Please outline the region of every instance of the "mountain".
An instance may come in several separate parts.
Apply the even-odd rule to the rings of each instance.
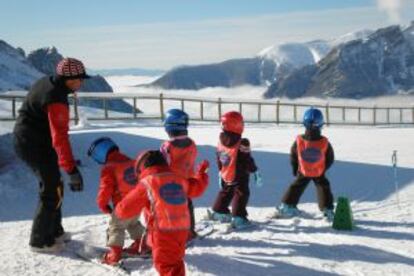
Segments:
[[[0,39],[0,91],[17,90],[26,90],[29,88],[33,81],[41,77],[42,73],[37,70],[31,64],[26,58],[23,50],[19,48],[15,48],[10,45],[4,41]]]
[[[57,64],[63,57],[55,47],[43,48],[33,51],[26,57],[24,51],[20,48],[15,48],[5,42],[0,40],[0,91],[21,90],[28,90],[35,81],[45,75],[53,75]],[[85,81],[80,91],[85,92],[113,92],[112,88],[102,76],[97,75]],[[133,113],[133,107],[127,103],[121,100],[108,101],[108,109],[115,111]],[[98,101],[80,100],[80,105],[102,108],[102,103]]]
[[[258,58],[249,58],[245,59],[234,59],[226,61],[220,63],[194,66],[184,66],[173,69],[149,85],[161,87],[165,89],[182,89],[195,90],[207,87],[230,87],[248,84],[253,85],[260,85],[265,81],[273,80],[278,73],[277,69],[273,61],[269,61]]]
[[[315,64],[324,57],[333,47],[349,40],[367,36],[372,31],[364,30],[359,32],[350,33],[331,41],[318,40],[302,43],[287,43],[268,47],[259,52],[255,58],[233,59],[218,63],[213,64],[190,66],[182,66],[169,71],[150,85],[160,87],[166,89],[185,89],[194,90],[210,87],[232,87],[242,85],[269,85],[288,75],[297,69],[309,65]]]
[[[297,69],[289,75],[271,85],[265,93],[265,98],[278,97],[288,97],[293,98],[305,96],[322,96],[356,98],[395,94],[401,91],[408,91],[414,89],[414,43],[413,24],[404,30],[399,26],[392,26],[380,29],[363,39],[358,39],[340,44],[332,49],[327,56],[314,65],[310,65]]]

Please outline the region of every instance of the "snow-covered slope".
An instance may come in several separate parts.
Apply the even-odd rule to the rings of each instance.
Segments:
[[[259,52],[257,56],[262,58],[274,61],[277,66],[284,65],[288,65],[297,68],[318,63],[323,57],[325,57],[332,48],[347,42],[358,39],[363,39],[369,36],[373,32],[370,30],[358,30],[360,31],[351,32],[331,40],[318,40],[302,43],[285,43],[268,47]]]
[[[414,268],[414,201],[414,149],[412,145],[414,130],[409,128],[349,128],[329,127],[324,130],[334,147],[337,161],[328,174],[335,196],[348,196],[351,201],[357,228],[350,232],[334,231],[321,218],[316,205],[313,185],[309,186],[303,197],[299,208],[306,210],[313,218],[274,221],[269,224],[262,224],[278,202],[283,192],[292,180],[288,154],[291,143],[297,133],[303,130],[298,127],[276,127],[272,125],[247,125],[245,135],[252,141],[253,155],[264,177],[265,185],[259,189],[251,185],[251,198],[248,209],[251,219],[259,224],[255,230],[225,235],[216,233],[187,250],[186,262],[188,275],[394,275],[410,275]],[[10,136],[1,136],[0,157],[7,156],[0,169],[0,252],[2,259],[0,266],[3,275],[113,275],[107,269],[79,260],[69,249],[59,255],[42,255],[31,253],[27,245],[36,198],[37,184],[27,169],[17,160],[13,158]],[[69,247],[104,246],[108,217],[100,214],[95,203],[99,174],[99,167],[86,157],[86,149],[93,140],[102,135],[113,137],[122,150],[133,156],[143,149],[158,148],[166,136],[159,122],[149,121],[127,125],[102,123],[83,129],[73,130],[71,136],[74,152],[84,165],[81,169],[86,182],[85,191],[79,195],[66,190],[64,206],[64,227],[74,235]],[[213,162],[219,129],[218,124],[196,124],[191,126],[190,133],[199,146],[199,160],[206,157]],[[211,183],[205,195],[195,201],[197,220],[204,216],[205,208],[211,205],[218,190],[216,169],[213,165],[210,171]],[[149,261],[129,260],[125,264],[134,270],[132,275],[156,275]],[[400,205],[397,207],[390,156],[393,150],[398,150],[398,172]],[[3,127],[3,133],[11,130],[7,127]]]

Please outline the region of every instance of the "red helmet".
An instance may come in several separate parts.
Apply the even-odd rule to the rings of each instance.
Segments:
[[[244,124],[243,117],[239,112],[235,111],[230,111],[221,116],[220,120],[221,124],[223,130],[228,131],[242,135],[244,128]]]

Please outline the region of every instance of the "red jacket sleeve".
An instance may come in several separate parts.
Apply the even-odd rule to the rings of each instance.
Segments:
[[[192,198],[201,196],[203,194],[207,187],[209,182],[209,178],[207,173],[199,173],[201,172],[197,173],[195,177],[191,178],[188,179],[189,184],[188,193],[188,197]]]
[[[52,140],[52,144],[58,156],[59,166],[63,168],[67,172],[71,172],[75,166],[75,162],[73,156],[68,134],[69,128],[69,110],[67,105],[59,103],[55,103],[47,105],[47,111],[48,117]]]
[[[144,207],[150,205],[146,189],[144,185],[139,182],[136,187],[125,196],[116,206],[115,210],[115,214],[118,218],[123,219],[128,219],[139,215]]]
[[[104,167],[101,172],[100,184],[96,201],[98,206],[102,212],[107,213],[107,210],[106,205],[108,205],[115,190],[115,185],[116,185],[114,177],[112,172],[109,167]]]

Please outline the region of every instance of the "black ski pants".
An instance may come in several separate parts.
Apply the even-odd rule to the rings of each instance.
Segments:
[[[333,209],[333,196],[330,188],[330,184],[327,178],[323,175],[319,177],[313,178],[306,177],[300,174],[299,173],[294,181],[289,187],[282,198],[282,202],[289,205],[296,206],[298,203],[302,195],[310,181],[313,180],[316,188],[317,195],[319,208],[321,211],[325,209]]]
[[[232,208],[231,212],[232,216],[238,216],[246,218],[248,214],[246,209],[248,201],[250,196],[250,192],[248,182],[248,177],[246,181],[241,181],[236,184],[232,185],[228,185],[221,179],[221,185],[222,189],[219,192],[216,198],[215,202],[213,206],[213,211],[221,213],[230,213],[229,206],[231,202]]]
[[[31,235],[29,244],[35,247],[52,246],[55,242],[55,238],[63,234],[61,207],[63,199],[63,184],[58,164],[57,154],[53,148],[37,148],[27,144],[24,139],[15,138],[14,144],[16,153],[31,169],[38,181],[39,185],[39,200],[32,224]]]

